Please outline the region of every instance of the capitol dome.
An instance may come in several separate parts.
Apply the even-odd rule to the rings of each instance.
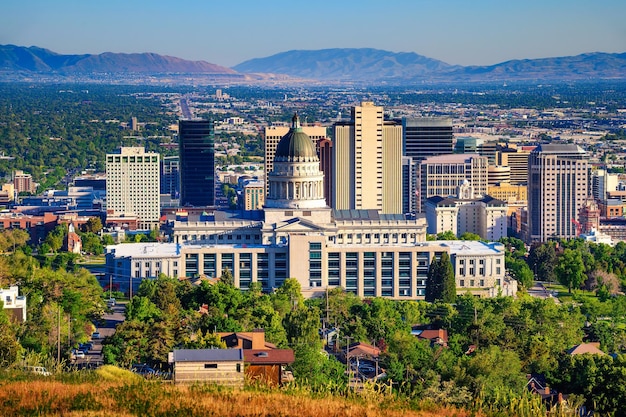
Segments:
[[[326,207],[323,184],[324,173],[320,171],[320,162],[313,142],[307,134],[301,128],[297,113],[292,117],[292,126],[288,133],[282,137],[276,148],[273,171],[268,173],[268,192],[265,203],[265,208],[295,208],[306,209]]]
[[[315,147],[312,141],[308,135],[304,133],[300,125],[298,115],[294,114],[292,121],[292,126],[288,133],[282,137],[276,148],[275,161],[311,162],[315,161],[319,161]]]

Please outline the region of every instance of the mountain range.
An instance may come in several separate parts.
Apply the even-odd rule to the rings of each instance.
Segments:
[[[230,68],[202,61],[193,61],[150,53],[135,53],[131,54],[115,53],[64,55],[34,46],[26,47],[11,45],[0,45],[0,73],[55,74],[68,77],[84,74],[196,74],[229,76],[248,80],[277,79],[304,79],[325,82],[380,82],[397,83],[480,81],[548,80],[626,79],[626,53],[590,53],[574,56],[536,59],[512,60],[489,66],[465,66],[453,65],[414,53],[401,53],[369,48],[340,48],[317,50],[295,50],[279,53],[268,57],[251,59]]]

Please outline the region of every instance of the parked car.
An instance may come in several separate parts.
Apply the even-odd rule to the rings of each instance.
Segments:
[[[29,372],[45,376],[50,376],[51,374],[45,367],[39,366],[24,366],[23,369],[25,372]]]
[[[376,371],[374,367],[370,365],[369,365],[364,364],[359,366],[359,372],[366,374],[371,374],[375,372]]]
[[[131,371],[148,378],[150,377],[154,377],[159,375],[158,371],[155,370],[148,365],[146,364],[133,364],[131,367]]]
[[[73,357],[77,359],[80,358],[85,358],[85,352],[81,350],[77,349],[76,349],[72,351]]]
[[[93,349],[93,344],[89,342],[85,343],[80,343],[78,349],[83,351],[83,352],[87,353],[88,351]]]
[[[93,332],[92,337],[92,339],[100,339],[101,336],[100,335],[99,331],[95,331],[97,332]]]
[[[107,306],[112,307],[116,305],[116,301],[115,298],[109,298],[107,302]]]

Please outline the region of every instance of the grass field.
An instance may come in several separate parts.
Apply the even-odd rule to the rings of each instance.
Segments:
[[[393,399],[344,398],[331,395],[315,396],[305,393],[293,393],[276,390],[234,390],[207,385],[187,386],[175,386],[158,382],[139,381],[135,382],[102,380],[65,382],[41,377],[34,380],[0,381],[0,416],[7,416],[139,416],[177,416],[186,417],[227,416],[293,416],[312,417],[335,416],[401,417],[470,416],[468,412],[434,406],[420,410],[407,409],[404,404]]]

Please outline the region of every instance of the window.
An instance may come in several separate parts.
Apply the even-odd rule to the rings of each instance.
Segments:
[[[215,363],[205,363],[204,365],[204,369],[217,369],[218,367],[219,366]]]

